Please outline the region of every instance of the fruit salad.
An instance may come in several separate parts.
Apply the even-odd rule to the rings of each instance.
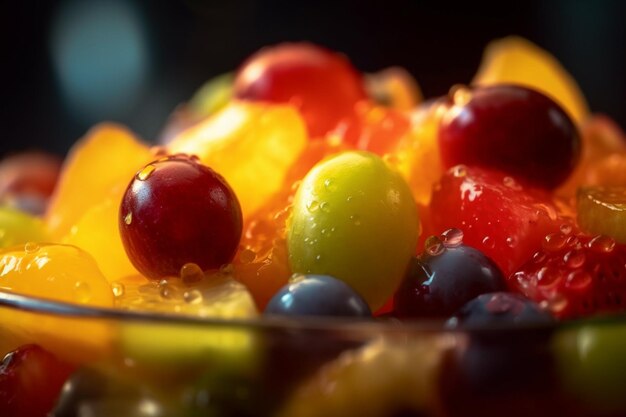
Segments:
[[[0,343],[0,415],[9,417],[122,416],[625,416],[626,411],[626,136],[608,117],[592,113],[575,81],[548,52],[521,38],[511,37],[492,42],[472,83],[452,86],[448,95],[424,101],[415,79],[400,67],[363,75],[344,55],[310,43],[286,43],[264,48],[246,60],[238,70],[212,79],[173,113],[159,138],[145,141],[123,126],[106,122],[94,127],[74,145],[63,163],[45,154],[23,154],[0,162]]]

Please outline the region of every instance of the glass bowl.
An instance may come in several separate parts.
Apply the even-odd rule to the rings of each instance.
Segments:
[[[374,417],[443,416],[626,416],[626,316],[517,328],[496,327],[447,330],[442,322],[430,321],[402,323],[391,320],[369,321],[314,319],[296,321],[284,319],[224,320],[86,307],[0,292],[0,347],[6,352],[26,343],[37,343],[78,368],[66,383],[51,415],[57,417],[142,416],[288,416],[370,416]]]

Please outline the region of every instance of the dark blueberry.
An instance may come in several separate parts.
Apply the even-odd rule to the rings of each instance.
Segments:
[[[410,266],[405,279],[394,296],[395,312],[399,318],[443,318],[448,317],[454,313],[467,302],[481,294],[505,290],[505,280],[500,270],[494,262],[480,251],[468,246],[461,246],[444,248],[436,254],[423,254],[413,260]]]
[[[264,314],[269,315],[300,316],[371,317],[371,312],[367,304],[360,295],[355,292],[352,288],[342,281],[329,276],[321,275],[304,275],[289,283],[276,293],[266,307]]]

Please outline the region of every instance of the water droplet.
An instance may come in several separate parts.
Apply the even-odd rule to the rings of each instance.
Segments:
[[[346,198],[346,202],[350,203],[353,199],[353,196],[349,196]]]
[[[518,242],[516,237],[510,236],[506,238],[506,243],[509,248],[514,248],[516,247]]]
[[[361,224],[361,222],[359,216],[355,215],[350,215],[350,219],[355,226],[360,226]]]
[[[565,235],[569,235],[572,231],[573,230],[572,225],[565,223],[560,226],[560,232]]]
[[[24,247],[24,251],[28,254],[32,254],[38,252],[40,248],[40,247],[37,243],[33,242],[27,242]]]
[[[563,234],[559,232],[557,233],[552,233],[545,236],[542,245],[543,249],[549,252],[554,252],[559,250],[564,247],[567,240],[567,236],[563,235]]]
[[[464,234],[462,230],[457,228],[452,228],[443,232],[441,236],[443,243],[446,247],[456,247],[462,244],[463,240]]]
[[[542,213],[547,214],[549,218],[553,221],[557,219],[557,213],[554,207],[552,206],[541,203],[539,204],[535,204],[535,206],[538,210],[537,214],[538,216]]]
[[[569,236],[567,239],[566,244],[571,247],[575,246],[579,244],[579,240],[577,236]]]
[[[427,238],[424,245],[425,251],[428,255],[433,256],[437,256],[441,254],[445,249],[444,243],[442,241],[439,237],[433,235]]]
[[[321,260],[321,256],[319,253],[315,258],[316,262],[319,262]]]
[[[615,246],[615,240],[609,236],[603,235],[599,235],[591,239],[587,244],[588,248],[589,248],[595,252],[600,253],[608,253],[612,252]]]
[[[318,201],[314,200],[307,202],[306,206],[309,212],[314,212],[319,208],[319,204]]]
[[[130,225],[132,222],[132,212],[128,212],[124,217],[124,222],[126,225]]]
[[[539,271],[537,277],[538,279],[536,284],[544,289],[549,288],[554,288],[563,278],[559,272],[559,271],[550,267],[542,267]]]
[[[325,178],[324,184],[325,188],[331,192],[336,190],[337,188],[337,186],[332,178],[327,178],[326,180]]]
[[[592,277],[586,272],[582,270],[577,270],[571,272],[567,277],[565,282],[565,286],[570,289],[575,290],[585,290],[592,282]]]
[[[91,298],[91,289],[88,283],[81,281],[77,281],[74,286],[74,290],[75,300],[80,303],[88,303]]]
[[[192,290],[186,291],[185,291],[183,295],[183,298],[186,303],[191,304],[197,304],[201,303],[203,299],[203,295],[202,294],[199,290],[195,289]]]
[[[204,273],[202,269],[198,265],[194,263],[185,263],[181,268],[179,274],[180,277],[185,284],[190,284],[198,282],[204,279]]]
[[[111,286],[114,297],[120,297],[124,295],[125,293],[125,285],[119,282],[115,282],[111,284]]]
[[[137,174],[136,178],[141,181],[144,181],[148,179],[152,174],[155,170],[155,166],[151,164],[149,164],[140,171]]]
[[[322,202],[319,207],[322,211],[328,213],[329,211],[329,203],[327,202]]]
[[[250,249],[245,249],[240,252],[239,258],[241,262],[241,263],[246,264],[253,263],[256,258],[256,252]]]
[[[489,236],[485,236],[482,240],[482,244],[486,246],[488,248],[493,249],[495,246],[495,240],[491,237]]]
[[[586,259],[585,255],[583,251],[579,249],[574,249],[569,251],[563,256],[563,260],[566,265],[570,268],[574,269],[579,268],[584,264]]]
[[[467,167],[464,165],[458,165],[454,167],[450,169],[450,171],[453,176],[459,178],[465,177],[467,174]]]
[[[167,284],[163,285],[160,285],[159,293],[162,298],[165,299],[174,299],[176,295],[176,291],[171,285]]]

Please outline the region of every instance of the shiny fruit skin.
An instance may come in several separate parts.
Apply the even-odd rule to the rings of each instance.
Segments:
[[[6,355],[0,365],[0,410],[3,417],[46,417],[51,410],[58,396],[65,381],[70,375],[73,369],[70,365],[59,360],[54,355],[37,345],[24,345]]]
[[[287,43],[263,49],[249,58],[237,72],[234,85],[234,96],[239,99],[291,104],[298,108],[306,121],[310,137],[315,138],[320,137],[335,127],[340,120],[351,113],[355,104],[367,97],[361,76],[345,57],[319,46],[307,43]]]
[[[371,312],[366,302],[351,288],[344,282],[330,276],[320,275],[298,276],[273,296],[265,310],[264,315],[303,316],[359,317],[371,317]]]
[[[218,268],[232,260],[240,240],[242,228],[242,215],[238,201],[232,190],[219,174],[188,156],[174,156],[149,164],[137,174],[130,183],[122,200],[119,223],[122,240],[130,260],[137,269],[148,278],[155,279],[179,275],[181,267],[188,263],[195,263],[203,270]]]
[[[580,138],[577,128],[562,108],[551,99],[536,91],[524,87],[511,85],[499,85],[487,87],[480,87],[469,90],[461,88],[452,93],[453,104],[443,118],[439,133],[439,141],[443,163],[446,168],[459,164],[472,165],[500,170],[509,174],[524,182],[543,188],[552,189],[564,182],[576,166],[580,155]]]
[[[291,269],[293,273],[330,275],[346,282],[366,300],[373,311],[384,304],[397,288],[413,255],[419,233],[419,222],[416,204],[404,179],[379,157],[371,153],[350,151],[339,154],[316,165],[304,178],[294,198],[291,216],[287,224],[287,244]]]
[[[451,315],[467,302],[480,295],[486,293],[504,290],[505,286],[505,280],[498,266],[490,259],[477,249],[464,245],[454,247],[442,248],[441,252],[433,255],[425,253],[414,259],[402,284],[394,296],[394,310],[396,315],[402,318],[444,318]]]

